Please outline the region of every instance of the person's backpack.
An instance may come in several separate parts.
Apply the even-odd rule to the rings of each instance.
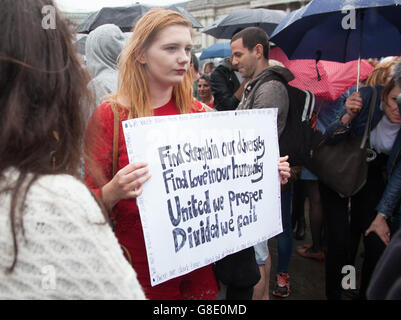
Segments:
[[[314,128],[314,115],[315,98],[314,94],[309,91],[296,88],[288,84],[286,80],[277,73],[275,73],[265,77],[264,79],[257,84],[258,87],[264,83],[272,80],[276,80],[282,82],[286,86],[289,98],[289,108],[285,127],[279,139],[280,156],[288,155],[291,166],[305,166],[309,161],[312,155],[314,149],[316,149],[323,140],[323,133],[322,133]]]

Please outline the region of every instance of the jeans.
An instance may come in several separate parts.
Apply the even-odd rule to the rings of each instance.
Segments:
[[[282,273],[288,273],[288,270],[293,248],[293,233],[291,221],[291,210],[292,188],[292,184],[289,188],[281,192],[282,221],[283,227],[283,232],[277,236],[278,263],[277,266],[277,274]]]

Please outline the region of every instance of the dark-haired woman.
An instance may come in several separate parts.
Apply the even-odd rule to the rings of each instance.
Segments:
[[[207,105],[211,108],[213,108],[214,100],[214,98],[211,91],[210,82],[210,76],[206,74],[203,74],[198,78],[197,83],[197,92],[201,102]]]
[[[80,101],[88,101],[86,89],[89,78],[81,67],[71,43],[72,38],[67,24],[56,11],[50,10],[56,24],[56,29],[42,27],[42,10],[46,5],[55,8],[51,0],[2,0],[0,18],[2,37],[0,44],[0,245],[0,300],[5,299],[145,299],[144,294],[131,267],[125,259],[105,216],[88,188],[77,178],[85,123]]]

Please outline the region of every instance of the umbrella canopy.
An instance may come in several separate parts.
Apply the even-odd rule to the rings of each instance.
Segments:
[[[231,50],[230,43],[228,42],[224,42],[220,43],[216,43],[209,47],[205,49],[202,53],[199,58],[200,60],[216,58],[222,58],[226,57],[231,56]]]
[[[401,54],[401,0],[312,0],[308,5],[289,14],[277,27],[272,35],[270,40],[282,48],[290,59],[319,59],[332,61],[345,62],[355,60],[360,57],[365,58],[397,55]]]
[[[128,32],[132,30],[133,25],[147,12],[154,7],[140,4],[136,4],[129,7],[105,7],[98,11],[91,14],[78,26],[77,31],[79,33],[88,33],[100,26],[104,24],[116,24],[124,32]],[[190,20],[194,28],[201,28],[203,27],[188,11],[181,7],[173,5],[175,6],[164,7],[181,13]]]
[[[346,63],[327,61],[322,60],[317,63],[312,59],[303,59],[289,60],[285,53],[278,47],[274,47],[270,53],[270,58],[279,61],[293,73],[296,78],[289,83],[293,86],[303,90],[309,90],[317,96],[329,100],[335,100],[345,91],[356,84],[357,80],[357,61],[353,61]],[[360,81],[365,80],[375,68],[368,62],[362,59],[361,64]]]
[[[312,0],[308,5],[291,13],[278,25],[271,37],[271,41],[283,49],[290,59],[310,59],[346,62],[358,59],[357,91],[359,91],[360,58],[366,58],[397,55],[401,53],[401,9],[401,0]]]
[[[287,15],[286,11],[263,9],[244,9],[235,11],[228,15],[220,18],[211,25],[205,28],[202,32],[212,36],[218,39],[231,39],[233,35],[238,29],[242,29],[247,27],[256,26],[262,28],[269,36],[277,26]]]
[[[166,7],[166,9],[168,9],[173,10],[179,12],[189,19],[191,21],[193,28],[203,28],[204,26],[198,21],[196,19],[193,15],[184,8],[180,6],[176,5],[171,5]]]

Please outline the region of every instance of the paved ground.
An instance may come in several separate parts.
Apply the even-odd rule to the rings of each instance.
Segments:
[[[294,237],[293,252],[289,267],[291,293],[289,297],[285,298],[276,297],[272,295],[275,284],[275,279],[277,260],[277,242],[275,238],[269,240],[269,249],[272,259],[272,264],[270,278],[270,300],[326,300],[325,291],[324,261],[321,262],[313,259],[309,259],[302,257],[296,253],[296,248],[312,243],[310,233],[308,211],[308,200],[305,204],[306,224],[307,223],[305,240],[296,240]],[[356,260],[357,280],[357,286],[361,262],[361,251],[363,251],[363,246],[361,243]],[[350,300],[355,297],[351,294],[353,293],[348,294],[344,291],[343,300]],[[218,300],[225,296],[225,289],[222,285],[222,291],[218,294]]]
[[[304,300],[321,300],[325,299],[324,284],[324,262],[320,262],[316,260],[308,259],[299,256],[295,251],[297,247],[304,247],[302,245],[311,243],[309,240],[309,235],[304,240],[300,241],[294,239],[294,246],[289,268],[291,293],[290,296],[284,299],[297,300],[301,299]],[[274,288],[277,260],[277,242],[274,238],[269,241],[269,248],[272,258],[272,263],[270,285],[270,294]],[[271,299],[275,299],[282,300],[283,298],[274,297],[271,293],[270,295]]]
[[[293,300],[326,300],[325,291],[324,261],[320,262],[316,260],[302,257],[295,252],[298,247],[303,247],[304,244],[312,244],[308,216],[306,216],[306,221],[307,225],[306,230],[306,236],[304,240],[296,240],[294,237],[293,252],[289,267],[291,294],[290,296],[284,299]],[[274,238],[269,241],[269,248],[272,258],[272,263],[270,285],[270,298],[273,300],[283,300],[284,298],[276,297],[271,294],[275,284],[275,277],[277,261],[277,242]],[[356,261],[357,279],[358,282],[361,260],[361,250],[363,250],[363,246],[361,243]],[[351,300],[351,295],[344,294],[342,299]],[[306,202],[305,209],[305,213],[308,214],[308,202]]]

